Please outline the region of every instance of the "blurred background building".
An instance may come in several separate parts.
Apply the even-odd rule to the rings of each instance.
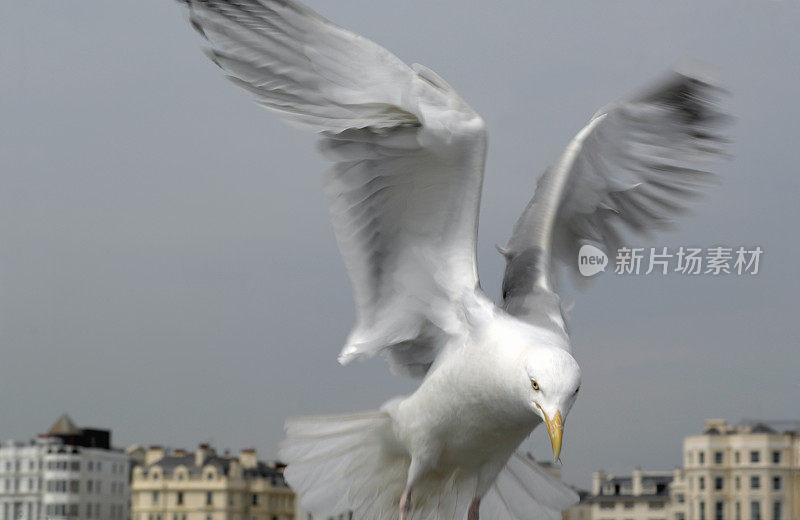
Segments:
[[[737,425],[730,425],[721,419],[708,419],[703,434],[685,437],[683,449],[684,468],[674,486],[674,494],[683,498],[674,505],[675,520],[800,520],[800,421],[743,421]]]
[[[565,514],[565,518],[573,519],[578,512],[584,514],[583,520],[800,520],[800,421],[743,421],[736,425],[729,425],[724,419],[708,419],[702,434],[685,437],[683,447],[683,467],[670,472],[644,472],[636,469],[631,476],[613,476],[600,471],[594,474],[592,491],[574,508]]]
[[[235,457],[229,453],[219,454],[210,446],[202,444],[194,452],[178,449],[169,451],[155,445],[146,450],[135,448],[128,451],[132,458],[142,461],[132,472],[131,490],[132,520],[293,520],[295,516],[295,503],[294,494],[283,479],[283,468],[282,464],[259,461],[255,450],[243,449]]]
[[[7,440],[0,446],[0,520],[40,520],[85,519],[120,520],[129,518],[129,458],[124,452],[111,448],[111,430],[91,428],[78,428],[67,414],[60,416],[47,433],[26,441]]]
[[[638,469],[628,476],[620,476],[608,475],[603,472],[594,472],[592,491],[590,495],[584,499],[583,503],[590,511],[589,519],[628,520],[667,520],[670,500],[669,487],[673,479],[673,472],[646,472]]]
[[[349,514],[320,519],[303,512],[283,477],[283,464],[258,460],[256,450],[244,449],[234,455],[203,444],[193,451],[134,445],[124,451],[112,448],[110,429],[78,427],[65,413],[45,433],[27,441],[7,440],[0,445],[0,520],[349,520]],[[800,421],[742,421],[734,426],[721,419],[707,419],[703,433],[686,437],[683,444],[683,467],[664,472],[634,470],[631,474],[613,475],[601,471],[594,473],[591,491],[578,491],[582,502],[564,513],[563,520],[800,520]],[[560,466],[542,462],[542,466],[555,477],[560,479]]]

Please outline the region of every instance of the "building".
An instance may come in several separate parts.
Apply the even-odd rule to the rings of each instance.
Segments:
[[[590,493],[584,490],[573,488],[579,494],[579,503],[568,509],[562,512],[562,520],[592,520],[592,505],[589,501]]]
[[[66,414],[60,417],[47,433],[28,441],[5,440],[0,447],[0,520],[42,520],[83,519],[122,520],[128,518],[129,486],[129,468],[127,455],[111,448],[111,434],[109,430],[77,427]]]
[[[599,472],[594,472],[592,490],[589,496],[585,498],[579,506],[590,507],[590,520],[668,520],[670,516],[670,485],[674,476],[673,472],[647,472],[637,469],[629,476],[617,476]]]
[[[283,478],[283,466],[278,463],[267,463],[258,460],[254,449],[241,450],[237,457],[229,454],[218,455],[214,449],[207,445],[200,445],[194,453],[179,449],[170,451],[157,446],[151,447],[144,452],[143,464],[135,467],[132,474],[131,489],[132,520],[293,520],[295,516],[295,496]]]
[[[708,419],[703,434],[686,437],[683,446],[684,468],[673,489],[676,498],[673,520],[800,520],[800,421],[744,421],[737,425],[729,425],[723,419]]]

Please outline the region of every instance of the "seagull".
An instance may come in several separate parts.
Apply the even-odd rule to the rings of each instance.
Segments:
[[[351,512],[354,518],[374,520],[494,519],[501,520],[556,519],[578,496],[518,448],[539,424],[545,424],[555,460],[559,459],[565,420],[579,393],[582,373],[573,355],[557,274],[575,271],[579,247],[590,242],[612,253],[621,243],[623,231],[643,232],[664,227],[708,181],[710,163],[724,155],[724,138],[717,132],[725,118],[717,107],[720,89],[697,71],[675,71],[649,88],[598,111],[538,181],[533,197],[514,227],[507,247],[499,248],[506,261],[500,306],[481,290],[476,265],[476,235],[487,145],[486,124],[449,84],[424,65],[409,66],[382,47],[327,20],[301,4],[288,0],[186,0],[190,22],[210,43],[207,54],[235,84],[252,94],[259,104],[321,137],[318,149],[334,164],[323,177],[332,224],[353,288],[358,319],[338,359],[343,364],[383,352],[394,374],[422,379],[413,395],[392,399],[373,412],[288,419],[280,454],[288,465],[284,474],[308,512],[327,515]]]

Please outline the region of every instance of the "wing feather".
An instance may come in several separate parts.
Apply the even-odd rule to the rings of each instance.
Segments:
[[[556,163],[540,177],[534,196],[517,222],[508,245],[502,251],[508,260],[503,285],[504,307],[512,314],[534,320],[544,312],[563,328],[563,313],[551,305],[559,299],[550,297],[555,292],[554,271],[557,264],[562,264],[577,272],[578,250],[586,242],[596,243],[612,256],[619,246],[626,229],[638,234],[670,227],[674,217],[685,211],[688,200],[701,193],[712,177],[709,168],[724,155],[725,139],[720,133],[728,117],[718,109],[719,88],[695,72],[676,72],[641,95],[600,110],[572,141]]]
[[[408,66],[383,48],[328,21],[303,6],[287,0],[188,0],[191,24],[212,44],[207,53],[235,84],[250,93],[263,106],[284,116],[289,122],[322,135],[319,150],[336,164],[325,174],[325,187],[335,234],[353,285],[358,319],[339,358],[342,363],[387,349],[393,371],[408,375],[423,376],[447,338],[461,330],[459,302],[480,297],[475,262],[475,239],[487,138],[482,120],[442,78],[421,65]]]

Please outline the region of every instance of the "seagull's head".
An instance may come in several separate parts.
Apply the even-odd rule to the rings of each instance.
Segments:
[[[529,404],[533,411],[543,420],[546,425],[551,442],[555,461],[559,459],[561,449],[564,423],[567,415],[579,394],[581,379],[581,372],[577,363],[570,353],[560,348],[548,347],[539,347],[526,352],[526,381]]]

